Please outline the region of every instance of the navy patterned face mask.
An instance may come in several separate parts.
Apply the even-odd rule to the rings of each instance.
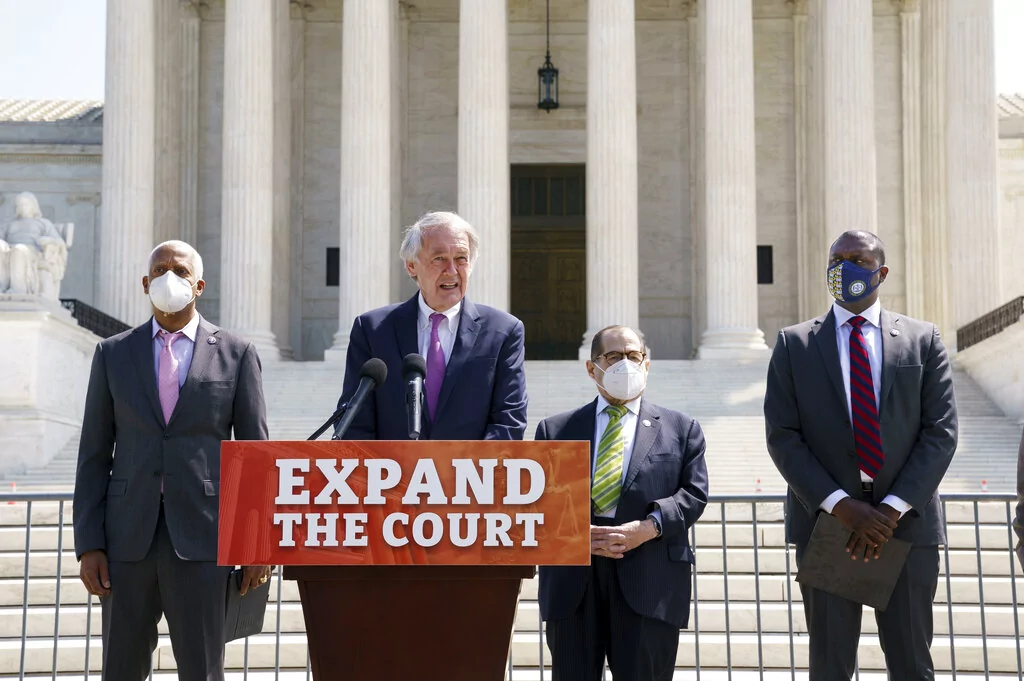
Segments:
[[[829,291],[834,298],[841,302],[855,302],[869,295],[879,287],[880,281],[872,286],[871,280],[881,267],[873,271],[861,267],[849,261],[842,261],[827,269],[827,283]]]

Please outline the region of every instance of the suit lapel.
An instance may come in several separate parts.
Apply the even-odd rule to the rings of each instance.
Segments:
[[[813,342],[816,344],[821,355],[828,375],[842,406],[844,413],[847,409],[848,405],[845,384],[843,378],[838,349],[834,314],[831,309],[825,317],[817,319],[811,333]]]
[[[905,346],[904,336],[901,332],[901,318],[883,309],[880,318],[882,354],[881,379],[881,386],[879,404],[879,414],[886,401],[887,396],[893,384],[895,368],[898,364]]]
[[[394,327],[399,353],[402,358],[409,354],[416,354],[420,352],[418,345],[418,306],[419,292],[398,308]]]
[[[623,494],[631,486],[637,475],[644,465],[660,433],[660,415],[642,399],[640,407],[629,465],[622,488]]]
[[[438,417],[443,413],[445,405],[453,391],[461,372],[472,353],[476,341],[481,327],[476,307],[468,299],[464,298],[460,318],[456,340],[454,344],[451,356],[446,368],[445,376],[438,402]]]
[[[190,366],[168,425],[173,422],[190,399],[198,389],[197,385],[206,373],[209,366],[218,349],[216,335],[220,329],[208,322],[201,315],[197,331]],[[215,338],[212,344],[208,340],[211,336]]]
[[[152,318],[144,324],[136,328],[130,337],[129,341],[137,375],[149,400],[157,422],[165,426],[162,409],[159,398],[156,377],[156,366],[154,360],[153,347]]]
[[[585,440],[591,443],[591,450],[590,459],[593,466],[594,452],[596,444],[594,440],[596,424],[596,411],[597,399],[595,398],[592,402],[581,408],[576,412],[561,433],[559,439],[572,441]]]

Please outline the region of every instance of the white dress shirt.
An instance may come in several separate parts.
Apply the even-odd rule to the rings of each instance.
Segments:
[[[447,365],[450,360],[458,330],[462,301],[461,301],[443,313],[448,320],[441,322],[438,328],[438,333]],[[418,345],[420,353],[425,359],[428,355],[432,325],[430,315],[436,312],[426,304],[421,292],[418,296],[418,305],[419,309],[417,324]]]
[[[640,404],[642,397],[638,397],[633,400],[624,404],[627,412],[621,417],[624,445],[622,467],[622,480],[624,480],[629,468],[633,446],[637,428]],[[594,444],[592,458],[591,476],[592,482],[597,462],[597,449],[612,416],[604,410],[610,405],[604,396],[599,394],[597,399]],[[598,517],[614,518],[617,507],[612,507]],[[656,508],[650,513],[657,517],[659,523],[662,521],[661,510]]]
[[[880,406],[882,355],[882,341],[880,324],[881,304],[877,299],[873,305],[857,315],[834,303],[833,310],[836,326],[836,336],[841,368],[847,400],[848,415],[852,425],[853,421],[850,390],[850,354],[849,347],[852,330],[849,320],[856,316],[863,317],[867,322],[860,327],[867,347],[871,369],[872,382],[876,406]],[[839,488],[823,501],[820,507],[830,514],[837,502],[849,495],[843,490]],[[910,509],[910,505],[895,495],[887,495],[883,502],[900,512],[901,517]],[[861,470],[860,474],[862,482],[871,482],[873,478]]]
[[[192,318],[184,328],[179,331],[185,335],[176,339],[171,346],[171,352],[178,362],[178,378],[179,388],[184,384],[191,364],[200,316],[195,312]],[[167,331],[152,317],[152,345],[154,356],[154,369],[159,382],[159,369],[160,355],[164,346],[164,340],[158,335],[161,330]]]

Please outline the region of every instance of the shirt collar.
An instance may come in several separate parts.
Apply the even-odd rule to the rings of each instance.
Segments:
[[[638,415],[642,395],[624,404],[627,410],[637,417]],[[604,396],[599,393],[597,400],[597,414],[602,413],[606,407],[610,404]]]
[[[419,311],[418,318],[419,328],[427,328],[430,326],[430,315],[437,312],[427,305],[421,293],[418,293],[418,307]],[[461,310],[462,301],[460,300],[458,303],[442,313],[447,318],[448,328],[454,335],[457,331],[459,315]]]
[[[876,300],[871,306],[858,315],[852,313],[834,302],[833,309],[837,330],[855,316],[861,316],[870,324],[878,328],[880,327],[880,317],[881,307],[880,300]]]
[[[199,322],[199,313],[194,313],[192,318],[180,332],[182,333],[190,340],[195,343]],[[152,319],[151,327],[152,337],[156,337],[160,330],[166,331],[157,321],[154,315]]]

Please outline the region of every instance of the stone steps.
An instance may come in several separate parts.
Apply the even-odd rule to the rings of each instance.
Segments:
[[[725,494],[782,491],[786,488],[765,450],[762,410],[766,364],[762,361],[747,362],[654,360],[647,395],[654,402],[689,413],[700,421],[707,437],[709,476],[714,494]],[[980,492],[983,479],[991,491],[1014,491],[1016,476],[1016,452],[1020,437],[1020,426],[1007,419],[969,376],[957,370],[954,375],[961,426],[960,445],[942,487],[944,491]],[[268,362],[263,375],[268,404],[268,428],[275,439],[305,439],[332,413],[339,396],[344,374],[342,366],[320,362]],[[537,423],[547,415],[574,408],[593,399],[594,389],[580,362],[534,362],[525,365],[530,399],[527,438],[532,438]],[[47,466],[0,478],[0,484],[13,481],[24,489],[68,489],[73,484],[77,453],[77,437]]]
[[[700,633],[699,638],[700,667],[724,668],[728,665],[755,670],[760,665],[770,668],[789,669],[792,654],[798,667],[805,667],[807,660],[807,637],[803,634],[731,634]],[[242,669],[248,651],[248,665],[253,668],[274,668],[277,657],[276,642],[280,642],[280,664],[281,668],[304,669],[308,660],[305,634],[283,633],[279,637],[272,633],[249,637],[247,649],[244,640],[227,644],[225,664],[230,669]],[[987,637],[957,636],[955,640],[956,671],[979,672],[986,668],[997,673],[1012,673],[1018,670],[1017,641],[1011,637]],[[542,649],[545,665],[550,664],[550,654],[545,645],[539,645],[536,632],[517,632],[512,636],[511,655],[514,665],[536,667],[541,661]],[[86,638],[77,636],[62,637],[57,647],[57,673],[80,672],[84,666]],[[28,640],[25,650],[25,672],[44,673],[53,670],[53,641],[44,638]],[[884,659],[875,634],[863,634],[860,641],[859,662],[861,670],[884,670]],[[676,661],[676,668],[692,669],[697,662],[694,632],[682,631]],[[7,639],[0,642],[0,669],[19,669],[21,642]],[[176,668],[169,637],[160,636],[154,658],[155,670],[172,670]],[[931,649],[937,671],[950,671],[950,639],[936,636]],[[101,647],[99,637],[89,639],[91,673],[100,671]]]
[[[701,601],[697,612],[691,611],[691,631],[698,623],[701,635],[727,632],[726,612],[729,616],[728,631],[740,634],[761,631],[765,633],[786,634],[792,629],[795,634],[806,634],[806,627],[799,599],[794,599],[791,606],[785,602],[763,602],[760,606],[748,601],[730,601],[727,605],[719,601]],[[93,607],[82,605],[62,605],[57,622],[53,605],[30,605],[26,612],[22,606],[0,607],[0,640],[20,638],[24,620],[28,638],[44,638],[53,636],[56,624],[60,637],[86,636],[87,630],[93,635],[99,635],[101,624],[101,610],[95,598]],[[1013,637],[1024,630],[1024,613],[1011,605],[987,605],[984,614],[987,636]],[[952,605],[955,636],[981,636],[982,610],[976,605]],[[306,630],[299,601],[281,601],[280,629],[282,633],[302,633]],[[537,601],[522,599],[519,604],[514,628],[519,633],[538,632],[540,625]],[[936,637],[948,636],[950,609],[946,604],[935,604],[933,611]],[[273,598],[267,608],[262,632],[273,633],[278,629],[278,606]],[[876,620],[868,610],[863,620],[863,634],[877,634]],[[158,629],[161,634],[167,634],[166,620],[161,620]],[[1016,629],[1014,619],[1016,609]]]

